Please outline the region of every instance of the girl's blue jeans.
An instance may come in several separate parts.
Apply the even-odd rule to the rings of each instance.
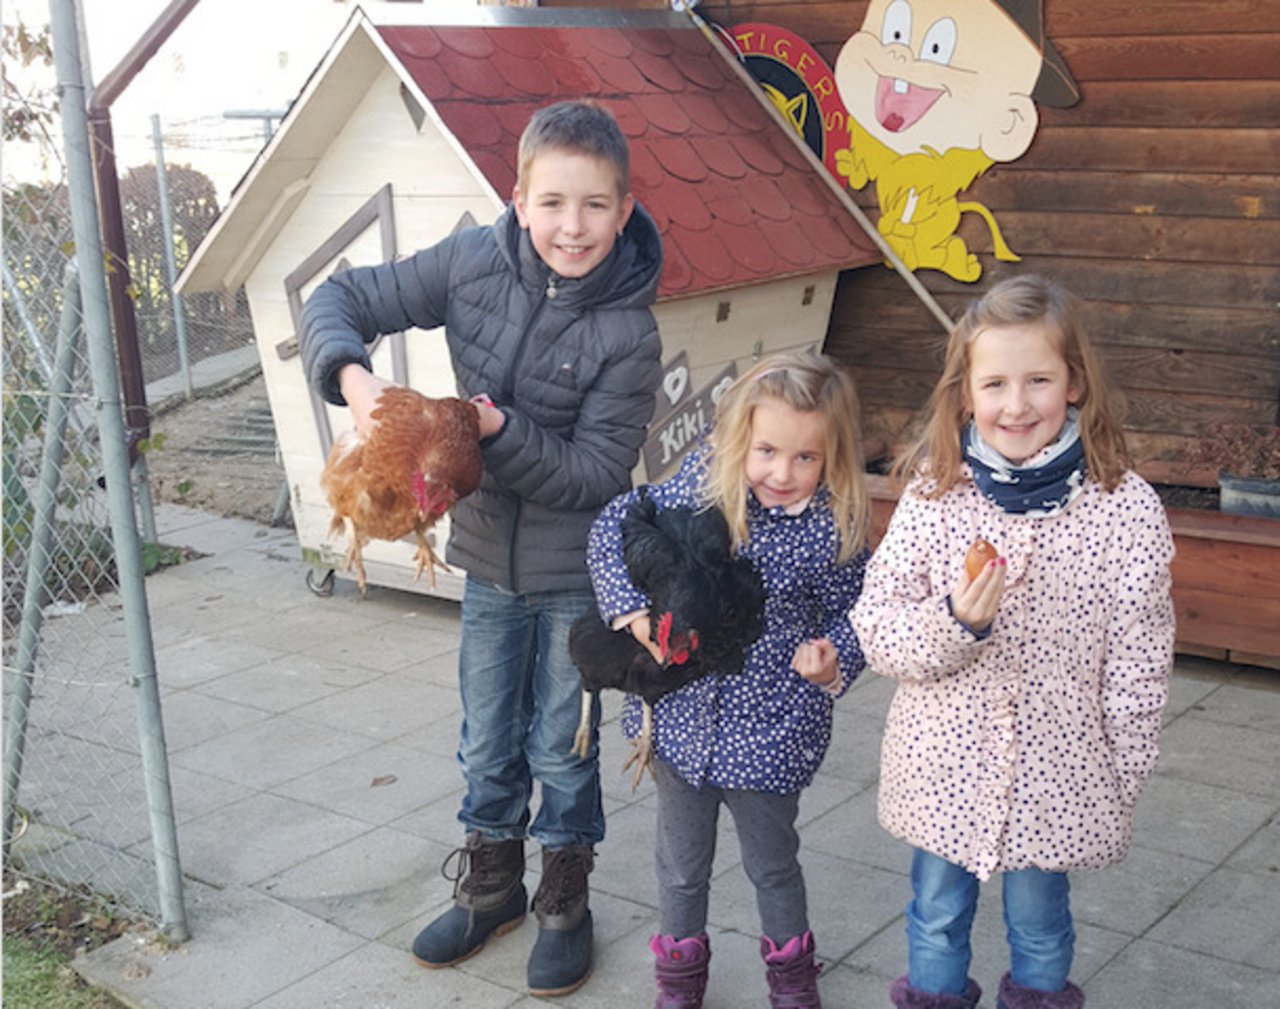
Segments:
[[[913,898],[906,911],[908,946],[908,978],[911,986],[927,993],[963,994],[971,959],[970,934],[979,895],[979,881],[970,872],[919,848],[914,853],[911,869]],[[1004,919],[1011,952],[1010,972],[1015,985],[1054,993],[1064,989],[1072,962],[1075,936],[1069,905],[1068,874],[1031,868],[1003,873],[1002,880]]]
[[[585,760],[571,752],[581,709],[581,678],[568,653],[569,626],[593,604],[591,593],[563,591],[517,594],[469,576],[462,601],[459,673],[463,719],[458,757],[467,785],[459,819],[466,827],[494,840],[521,839],[528,833],[545,848],[596,844],[604,838],[604,820],[598,766],[599,699],[593,697],[591,750]],[[540,785],[540,805],[531,826],[529,822],[533,781]]]

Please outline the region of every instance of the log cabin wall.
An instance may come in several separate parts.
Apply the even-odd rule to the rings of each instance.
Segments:
[[[990,234],[976,215],[965,214],[959,234],[978,256],[984,273],[976,284],[959,283],[934,270],[916,274],[951,317],[994,281],[1017,271],[1037,271],[1060,280],[1084,300],[1088,325],[1127,403],[1126,426],[1142,472],[1155,482],[1213,484],[1213,472],[1186,464],[1196,435],[1216,420],[1275,424],[1280,400],[1280,4],[1273,0],[1167,0],[1146,4],[1103,4],[1093,0],[1044,0],[1045,29],[1081,88],[1082,101],[1068,109],[1040,108],[1040,126],[1028,152],[1018,161],[992,166],[963,195],[990,207],[1021,263],[1000,263],[991,256]],[[851,365],[861,391],[868,430],[897,441],[926,400],[938,373],[945,336],[930,313],[891,269],[866,268],[842,274],[827,342],[827,352]],[[860,27],[867,4],[861,0],[763,0],[703,4],[698,10],[723,27],[755,21],[781,25],[809,41],[832,66],[844,41]],[[876,219],[874,183],[854,197]]]

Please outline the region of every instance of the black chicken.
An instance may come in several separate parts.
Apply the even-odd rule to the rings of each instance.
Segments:
[[[650,598],[649,614],[652,639],[665,659],[660,665],[626,628],[615,632],[603,623],[594,608],[572,624],[568,649],[582,677],[583,697],[582,715],[573,750],[584,757],[590,745],[590,715],[592,694],[609,687],[639,696],[643,704],[643,726],[623,769],[636,765],[633,782],[637,784],[652,760],[652,705],[661,697],[708,673],[740,674],[746,651],[764,630],[765,591],[760,576],[748,558],[733,555],[728,525],[719,509],[674,508],[661,511],[643,487],[621,521],[623,556],[631,581]]]

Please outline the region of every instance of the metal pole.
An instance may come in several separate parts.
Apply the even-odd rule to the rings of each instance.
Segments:
[[[81,312],[79,279],[73,262],[68,265],[63,284],[62,303],[55,354],[48,383],[49,400],[38,483],[34,493],[31,536],[14,679],[6,728],[3,812],[3,841],[7,855],[13,832],[25,747],[26,733],[46,590],[46,579],[51,560],[50,551],[65,445],[68,397],[72,389]]]
[[[162,930],[174,941],[189,938],[154,653],[130,480],[130,463],[123,417],[119,375],[111,348],[110,314],[89,138],[89,126],[76,25],[75,0],[50,0],[54,56],[67,161],[71,216],[82,279],[84,322],[95,392],[119,587],[132,670],[130,683],[136,690],[140,743],[158,884]]]
[[[229,119],[260,119],[262,127],[264,143],[270,140],[273,135],[275,121],[283,118],[287,113],[287,109],[281,110],[225,110],[222,118]]]
[[[175,289],[177,274],[172,217],[164,156],[163,142],[159,114],[152,114],[152,121],[159,203],[169,291],[174,318],[176,340],[180,369],[183,376],[186,400],[191,400],[194,394],[188,354],[183,298]]]
[[[6,261],[3,267],[4,286],[8,289],[25,331],[34,349],[47,386],[52,387],[54,383],[54,374],[55,363],[50,360],[42,337],[29,314],[24,294],[16,284]],[[68,406],[68,420],[80,435],[87,435],[88,431],[81,416],[74,408]],[[79,287],[77,278],[76,283],[76,303],[77,321],[79,317]],[[64,300],[67,295],[64,289]]]
[[[27,335],[42,374],[47,385],[51,385],[53,380],[53,366],[43,339],[30,315],[24,294],[18,286],[11,272],[6,258],[3,263],[3,285],[9,292],[23,328]]]
[[[141,527],[141,534],[143,542],[157,545],[159,541],[156,523],[152,489],[149,479],[149,471],[146,454],[140,451],[131,468],[131,478],[133,482],[133,493],[138,510],[138,520]]]

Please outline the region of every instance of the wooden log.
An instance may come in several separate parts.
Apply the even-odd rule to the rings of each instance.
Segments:
[[[1273,423],[1276,409],[1274,400],[1246,400],[1231,398],[1228,389],[1220,396],[1197,395],[1125,389],[1121,391],[1123,398],[1123,422],[1126,430],[1196,438],[1204,432],[1207,418],[1226,423],[1257,425]],[[915,411],[923,409],[937,380],[936,372],[866,367],[853,367],[852,372],[863,402],[869,407],[880,409],[886,407]]]
[[[975,182],[969,193],[999,216],[1009,210],[1073,213],[1098,213],[1160,217],[1220,218],[1234,220],[1280,219],[1280,177],[1275,175],[1172,172],[1122,173],[1111,171],[1033,169],[1017,164],[995,168]]]
[[[1045,33],[1057,46],[1073,39],[1107,39],[1130,36],[1199,35],[1211,32],[1238,36],[1280,32],[1280,10],[1273,0],[1163,0],[1159,4],[1131,5],[1100,5],[1094,0],[1054,0],[1044,5]],[[725,26],[755,21],[785,26],[816,46],[831,63],[846,39],[863,25],[868,0],[710,0],[697,8],[703,16]],[[580,0],[543,0],[543,6],[581,6]],[[1170,65],[1179,66],[1176,57]]]
[[[1148,346],[1131,346],[1106,340],[1095,340],[1111,381],[1120,387],[1219,396],[1229,389],[1232,397],[1275,400],[1280,394],[1280,359],[1273,355],[1214,353]],[[945,334],[934,332],[915,332],[894,327],[882,329],[866,321],[852,327],[849,339],[836,341],[830,338],[850,323],[843,319],[838,330],[835,326],[827,342],[833,355],[855,367],[895,368],[930,371],[935,377],[941,373],[947,341]]]
[[[1087,169],[1103,171],[1142,173],[1157,165],[1165,172],[1272,174],[1280,160],[1280,130],[1236,127],[1206,128],[1184,123],[1161,129],[1127,126],[1105,127],[1074,124],[1065,118],[1060,125],[1041,125],[1028,152],[1017,163],[1018,169]]]
[[[1270,267],[1132,261],[1089,257],[1072,258],[1024,254],[1022,263],[1006,264],[983,257],[984,274],[979,285],[961,283],[934,271],[919,271],[916,276],[933,295],[956,294],[971,298],[998,280],[1024,272],[1041,272],[1052,276],[1085,300],[1172,306],[1197,305],[1203,308],[1269,308],[1280,301],[1280,270]],[[884,291],[896,298],[913,297],[902,279],[891,270],[872,268],[857,270],[856,283],[867,291]]]
[[[1112,35],[1097,37],[1054,37],[1052,42],[1086,92],[1091,81],[1167,80],[1173,77],[1181,81],[1269,79],[1276,75],[1277,55],[1280,50],[1280,33],[1258,31],[1247,34],[1210,34]],[[1204,24],[1200,31],[1218,27]]]
[[[1007,244],[1020,256],[1101,257],[1134,261],[1200,264],[1236,263],[1248,266],[1280,266],[1280,220],[1174,217],[1137,214],[1057,213],[1006,210],[996,215]],[[991,254],[992,240],[989,226],[976,214],[964,214],[958,233],[980,258]]]
[[[1198,33],[1210,30],[1231,34],[1280,31],[1280,7],[1270,0],[1163,0],[1156,4],[1099,4],[1094,0],[1054,0],[1045,5],[1045,30],[1050,39],[1078,36],[1178,35]]]
[[[1132,303],[1087,302],[1082,304],[1085,327],[1096,344],[1238,354],[1276,360],[1280,352],[1280,327],[1276,326],[1275,311],[1269,308],[1205,309],[1195,306],[1148,305]],[[834,304],[828,344],[848,349],[841,359],[866,364],[885,349],[861,336],[874,330],[886,330],[896,334],[892,343],[916,339],[916,348],[933,355],[932,340],[945,344],[945,334],[934,316],[917,300],[869,298],[855,285],[842,282]],[[967,296],[942,291],[934,296],[944,310],[956,319],[983,288],[979,287]]]
[[[1274,403],[1280,395],[1280,360],[1273,358],[1169,349],[1139,348],[1116,345],[1102,345],[1099,350],[1108,374],[1114,383],[1124,388],[1163,391],[1179,394],[1201,394],[1216,398],[1226,394],[1234,398],[1269,400]]]
[[[1211,396],[1132,390],[1124,390],[1124,424],[1129,430],[1179,434],[1189,437],[1202,436],[1207,423],[1220,421],[1225,423],[1257,425],[1274,423],[1276,407],[1275,400],[1244,400],[1232,398],[1229,389],[1224,389],[1220,396]]]
[[[1151,81],[1095,81],[1082,88],[1083,100],[1076,105],[1065,109],[1042,107],[1038,110],[1044,125],[1155,127],[1227,127],[1274,128],[1280,125],[1280,79],[1261,81],[1199,81],[1193,87],[1179,80]]]

